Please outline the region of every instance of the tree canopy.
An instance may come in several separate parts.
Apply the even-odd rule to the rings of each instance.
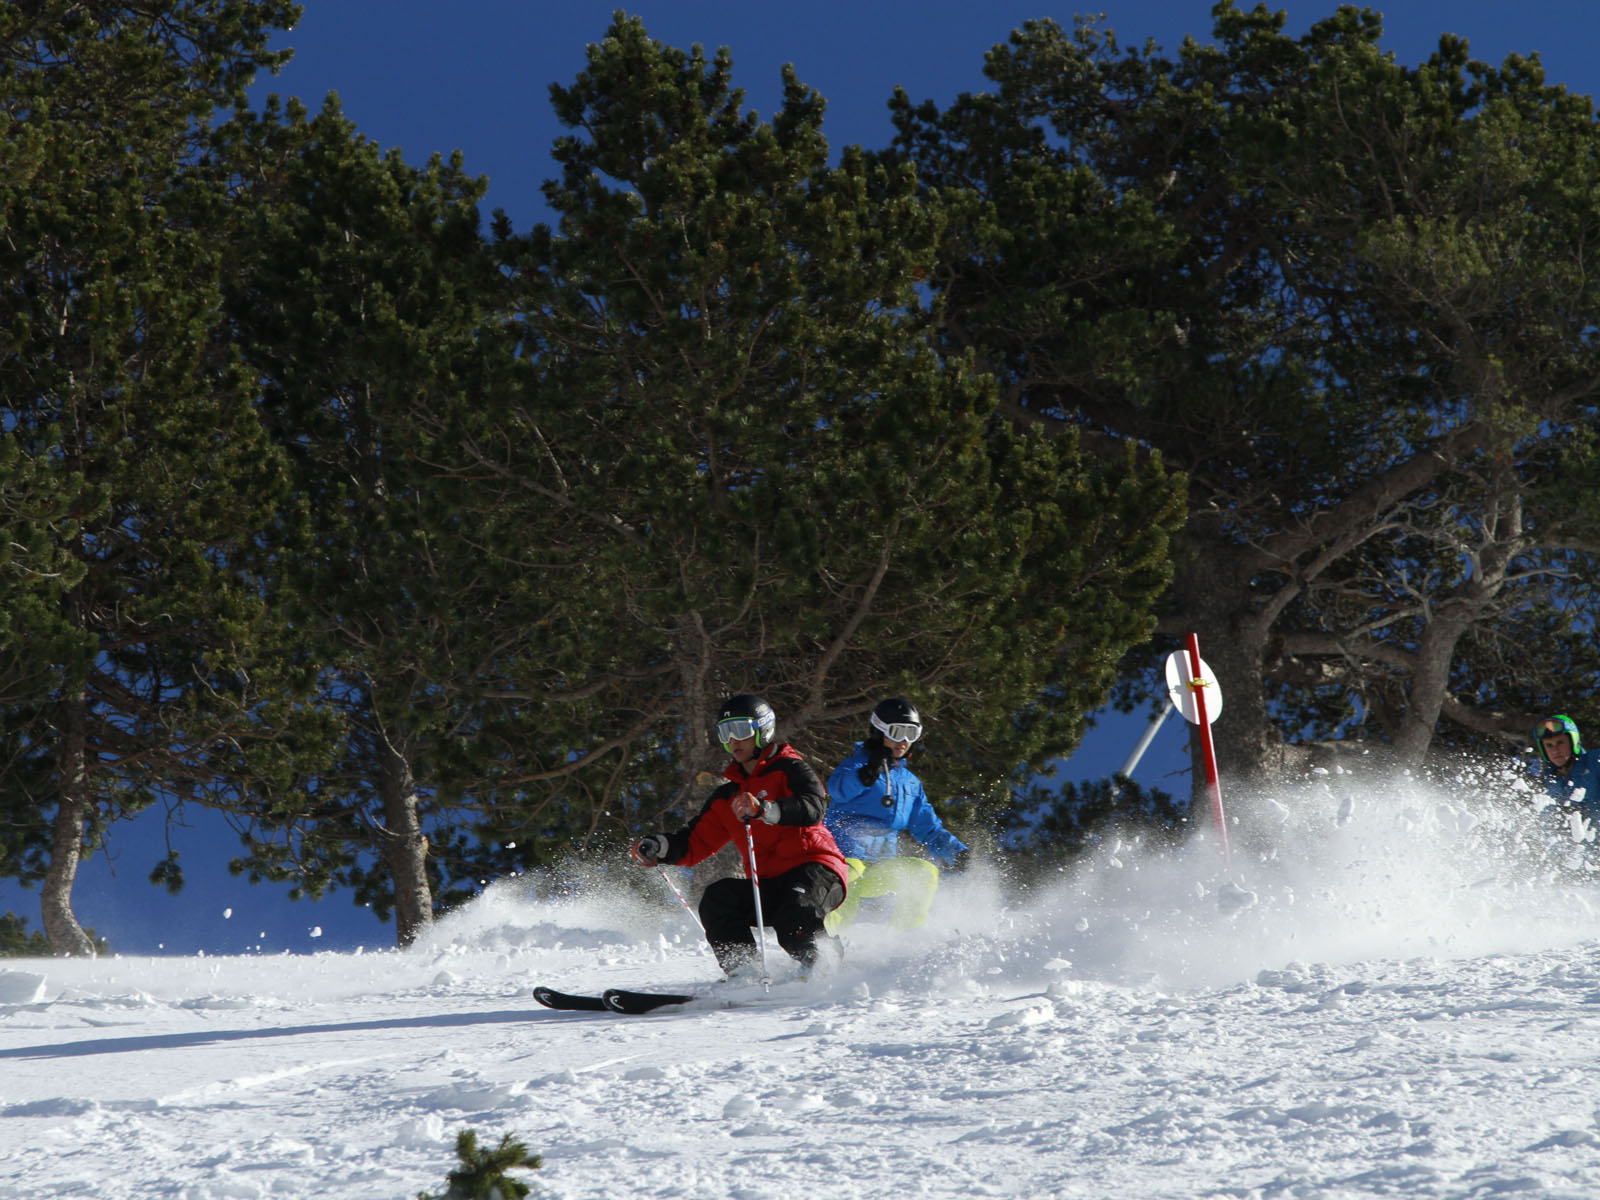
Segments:
[[[1178,513],[1177,490],[1156,457],[1108,462],[999,418],[993,383],[964,356],[942,356],[930,342],[936,318],[920,293],[946,216],[904,166],[879,166],[851,148],[830,166],[819,97],[786,72],[784,102],[769,123],[743,113],[726,52],[710,59],[660,46],[632,19],[616,23],[572,88],[552,89],[559,115],[577,131],[554,151],[563,173],[546,190],[560,223],[504,248],[518,269],[525,375],[514,409],[485,433],[480,461],[503,480],[526,541],[514,554],[544,581],[546,636],[515,682],[524,703],[528,779],[568,806],[574,784],[596,797],[586,818],[595,828],[605,811],[622,833],[684,799],[689,778],[719,757],[708,726],[719,695],[756,690],[776,706],[784,732],[827,762],[842,757],[885,692],[916,694],[947,753],[933,769],[945,793],[993,794],[1018,765],[1068,752],[1165,582],[1165,534]]]
[[[1189,477],[1188,520],[1174,547],[1175,583],[1162,604],[1161,633],[1197,632],[1229,700],[1229,720],[1216,728],[1219,753],[1235,778],[1292,765],[1291,745],[1353,737],[1417,766],[1434,743],[1490,747],[1527,734],[1526,712],[1593,695],[1586,601],[1593,577],[1593,529],[1572,485],[1588,466],[1598,360],[1592,318],[1596,280],[1582,249],[1596,237],[1596,127],[1589,101],[1546,83],[1537,62],[1514,57],[1498,69],[1469,59],[1465,42],[1447,35],[1426,63],[1408,68],[1381,51],[1378,15],[1343,7],[1296,40],[1283,34],[1284,14],[1216,5],[1215,43],[1124,51],[1108,29],[1031,21],[986,60],[993,91],[963,97],[943,112],[896,98],[896,155],[914,164],[925,190],[962,200],[931,283],[943,302],[947,350],[971,353],[997,376],[1013,421],[1075,433],[1110,454],[1154,450]],[[1550,654],[1514,660],[1511,647],[1546,644]]]
[[[0,256],[7,285],[0,295],[0,428],[5,440],[0,517],[10,535],[0,589],[11,601],[0,638],[7,689],[0,703],[8,835],[5,859],[26,878],[43,878],[43,925],[57,951],[89,953],[95,943],[70,910],[70,892],[79,859],[109,823],[155,802],[196,798],[248,772],[258,711],[290,687],[271,651],[276,623],[255,576],[234,569],[233,552],[248,544],[287,498],[280,461],[265,442],[237,346],[218,329],[221,193],[205,172],[191,170],[213,108],[235,104],[256,70],[281,60],[266,49],[269,31],[293,19],[291,5],[173,3],[47,3],[8,6],[0,16]]]

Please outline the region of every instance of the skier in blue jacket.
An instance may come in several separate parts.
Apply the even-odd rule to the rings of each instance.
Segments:
[[[899,841],[902,831],[914,837],[934,860],[947,869],[961,869],[969,853],[968,848],[941,824],[921,781],[907,765],[907,754],[923,732],[920,714],[907,700],[897,698],[881,701],[872,712],[866,737],[832,774],[827,782],[830,803],[824,820],[846,858],[851,875],[847,899],[828,918],[829,933],[851,922],[863,898],[888,895],[899,896],[890,923],[897,929],[915,928],[925,923],[939,880],[939,868],[923,858],[900,857]]]
[[[1562,833],[1569,834],[1574,841],[1594,842],[1596,830],[1600,830],[1600,751],[1584,751],[1576,721],[1563,714],[1556,714],[1539,722],[1534,731],[1534,738],[1541,764],[1539,780],[1554,803],[1549,812]]]

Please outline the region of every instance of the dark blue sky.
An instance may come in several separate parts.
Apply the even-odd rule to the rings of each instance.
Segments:
[[[255,95],[296,96],[315,109],[331,90],[364,135],[415,163],[460,149],[468,170],[491,181],[485,213],[502,207],[520,231],[546,218],[539,187],[554,171],[548,149],[561,130],[550,113],[548,85],[570,82],[584,63],[584,45],[602,38],[617,4],[592,0],[386,0],[307,0],[300,26],[280,39],[296,56],[279,76],[258,82]],[[629,6],[657,39],[678,46],[729,47],[748,105],[766,116],[774,110],[786,61],[828,101],[827,134],[832,145],[884,146],[892,135],[885,105],[895,86],[944,105],[962,91],[981,89],[983,53],[1026,19],[1048,16],[1070,26],[1074,6],[1009,0],[819,0],[794,6],[720,0],[658,0]],[[276,888],[248,886],[222,870],[237,841],[216,819],[195,813],[196,827],[171,832],[191,880],[181,896],[172,898],[145,882],[149,869],[167,850],[162,821],[155,813],[113,832],[111,852],[84,865],[75,895],[75,912],[123,953],[220,953],[337,950],[392,947],[393,930],[337,892],[318,904],[290,904]],[[1498,63],[1511,53],[1540,53],[1550,79],[1591,95],[1600,72],[1594,60],[1600,16],[1596,0],[1541,0],[1520,6],[1474,0],[1407,0],[1386,5],[1386,48],[1407,64],[1425,59],[1445,31],[1468,38],[1474,57]],[[1189,33],[1209,41],[1211,4],[1186,0],[1128,0],[1105,5],[1106,23],[1126,46],[1150,39],[1171,50]],[[1146,725],[1143,718],[1112,718],[1093,733],[1070,764],[1071,778],[1104,778],[1121,765]],[[1159,734],[1135,777],[1142,783],[1180,793],[1187,740],[1175,718]],[[39,928],[37,896],[0,881],[0,910],[13,909]],[[1285,3],[1292,34],[1334,11],[1334,3]]]

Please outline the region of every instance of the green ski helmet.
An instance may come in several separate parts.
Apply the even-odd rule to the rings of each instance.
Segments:
[[[1533,733],[1533,740],[1541,760],[1548,764],[1549,760],[1542,743],[1543,738],[1564,733],[1569,735],[1574,759],[1583,753],[1578,726],[1572,718],[1563,714],[1555,714],[1540,721],[1536,726]]]

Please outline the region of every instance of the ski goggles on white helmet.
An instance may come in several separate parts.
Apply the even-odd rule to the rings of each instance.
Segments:
[[[719,721],[716,726],[716,731],[719,741],[727,743],[733,740],[742,740],[756,736],[760,725],[754,718],[738,717]]]
[[[921,725],[913,723],[885,723],[874,714],[870,718],[870,723],[890,740],[898,742],[915,742],[920,738],[922,731]]]

